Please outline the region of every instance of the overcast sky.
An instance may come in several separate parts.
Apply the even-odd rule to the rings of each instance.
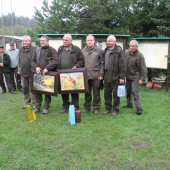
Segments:
[[[16,16],[26,16],[30,18],[32,18],[34,14],[35,11],[34,6],[38,9],[41,9],[43,0],[26,0],[28,1],[24,0],[12,0],[12,9]],[[11,13],[11,0],[0,0],[0,16],[2,16],[1,8],[3,12],[3,15],[8,15],[6,14]],[[49,4],[51,1],[52,0],[48,0]],[[1,2],[2,4],[2,9],[1,6]]]

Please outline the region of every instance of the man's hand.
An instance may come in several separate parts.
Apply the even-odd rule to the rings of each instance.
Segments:
[[[76,66],[75,66],[71,69],[76,69]]]
[[[138,82],[140,85],[144,83],[143,82],[142,80],[138,80],[140,81]]]
[[[0,63],[0,67],[4,67],[3,63]]]
[[[20,68],[18,68],[17,74],[21,75],[20,74]]]
[[[98,77],[98,80],[103,80],[103,77]]]
[[[43,70],[43,74],[45,75],[48,71],[46,68]]]
[[[121,85],[122,84],[124,83],[124,79],[119,79]]]
[[[41,74],[41,68],[40,67],[36,67],[36,72],[37,74]]]

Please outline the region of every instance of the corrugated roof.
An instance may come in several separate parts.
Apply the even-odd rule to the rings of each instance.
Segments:
[[[22,40],[22,36],[13,36],[13,40],[14,39],[18,40]],[[4,36],[5,38],[10,39],[12,38],[12,36],[4,35]],[[1,37],[2,39],[3,35],[0,35],[0,39]]]
[[[64,34],[38,34],[38,36],[46,35],[50,37],[60,37],[66,35]],[[83,37],[81,36],[86,36],[86,34],[69,34],[73,36],[78,36]]]
[[[88,34],[88,35],[101,36],[108,36],[112,35],[116,36],[129,37],[131,35],[124,35],[112,34]]]
[[[170,38],[170,37],[161,37],[163,38],[159,37],[143,37],[141,38],[132,38],[130,39],[134,39],[138,40],[136,39],[141,40],[169,40]]]

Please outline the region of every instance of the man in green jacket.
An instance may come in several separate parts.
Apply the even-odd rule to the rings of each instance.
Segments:
[[[85,93],[84,112],[85,113],[91,110],[92,94],[91,96],[92,89],[93,87],[93,104],[94,114],[99,114],[99,111],[101,102],[100,95],[100,90],[98,86],[98,80],[103,80],[103,73],[104,75],[103,66],[104,61],[103,54],[103,50],[95,44],[95,40],[93,35],[88,35],[86,38],[86,42],[87,44],[82,51],[84,56],[85,62],[85,67],[87,68],[87,72],[89,89],[89,93]]]
[[[58,56],[54,58],[52,62],[43,70],[43,74],[44,74],[48,71],[52,64],[57,66],[57,69],[73,69],[80,68],[84,66],[84,57],[80,48],[72,44],[72,36],[69,34],[65,34],[63,37],[63,45],[58,48],[57,54]],[[68,111],[70,103],[69,100],[69,94],[62,94],[63,105],[63,109],[58,113],[64,113]],[[79,110],[79,94],[77,93],[71,93],[72,100],[70,104],[75,106],[75,110]]]
[[[129,51],[125,54],[126,62],[126,80],[127,98],[127,105],[123,106],[123,108],[133,108],[132,94],[134,96],[135,106],[137,110],[137,112],[135,112],[139,115],[142,114],[142,109],[140,96],[139,92],[140,90],[140,86],[146,79],[146,66],[144,57],[142,53],[138,51],[138,42],[135,40],[131,40],[130,43],[130,51]]]
[[[104,92],[105,102],[105,106],[106,110],[102,113],[105,114],[106,114],[110,113],[113,106],[113,111],[111,115],[111,116],[115,116],[117,115],[119,110],[118,108],[120,104],[120,99],[117,95],[117,89],[119,84],[123,84],[124,83],[125,71],[125,60],[124,53],[121,47],[117,45],[116,44],[116,37],[112,35],[110,35],[107,39],[107,47],[104,51],[104,56],[105,60],[104,69],[105,70],[104,77],[104,88],[105,88]],[[112,91],[113,92],[113,96],[114,102],[112,107],[112,93]]]
[[[9,93],[14,94],[15,94],[17,93],[12,90],[12,85],[10,79],[10,58],[8,54],[4,53],[4,48],[1,44],[0,46],[0,85],[2,89],[2,93],[6,93],[6,89],[3,79],[3,74],[5,77],[8,88]]]
[[[23,85],[23,90],[25,105],[21,108],[25,109],[27,104],[31,102],[29,87],[31,82],[30,81],[31,63],[31,59],[33,54],[36,49],[36,47],[32,46],[31,43],[31,38],[29,36],[25,35],[22,39],[23,47],[22,46],[19,50],[19,63],[18,74],[22,75],[21,76],[21,78]],[[32,102],[35,105],[36,100],[35,93],[32,93]],[[34,107],[35,109],[35,106]]]

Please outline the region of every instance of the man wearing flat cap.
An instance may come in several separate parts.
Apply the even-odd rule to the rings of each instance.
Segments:
[[[1,44],[0,47],[0,85],[2,89],[2,92],[0,93],[6,93],[6,89],[3,79],[3,74],[5,77],[9,93],[11,94],[15,94],[17,93],[12,90],[12,85],[10,81],[10,66],[9,68],[10,64],[10,58],[8,54],[4,53],[4,48]]]
[[[17,87],[19,91],[24,91],[22,90],[21,81],[21,77],[18,73],[17,75],[18,68],[19,54],[19,50],[15,48],[15,46],[14,42],[10,42],[10,49],[9,49],[5,52],[9,55],[10,59],[10,79],[12,84],[12,88],[15,92],[16,88],[16,86],[17,83]],[[16,79],[16,85],[15,82],[15,81]],[[14,75],[15,76],[15,80],[14,77]]]

